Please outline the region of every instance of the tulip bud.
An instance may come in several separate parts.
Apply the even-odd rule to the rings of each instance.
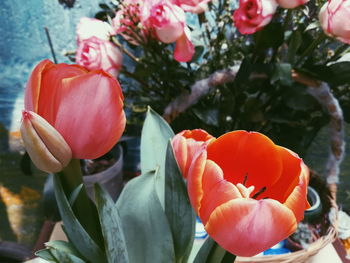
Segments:
[[[22,116],[21,134],[27,151],[36,167],[39,169],[49,173],[59,172],[69,163],[72,157],[72,153],[70,148],[60,133],[43,118],[32,111],[23,111]]]

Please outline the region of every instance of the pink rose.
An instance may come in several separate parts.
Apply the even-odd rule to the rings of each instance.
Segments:
[[[279,6],[282,6],[280,7],[291,9],[296,7],[302,5],[306,4],[309,0],[277,0]]]
[[[77,40],[78,44],[82,41],[89,38],[93,37],[93,36],[103,40],[109,40],[111,34],[112,35],[113,34],[113,30],[111,26],[107,23],[97,19],[85,17],[82,17],[78,23],[76,32],[77,34]]]
[[[109,73],[115,77],[118,73],[122,64],[122,55],[118,48],[108,41],[100,39],[94,36],[80,42],[78,48],[76,52],[76,63],[80,65],[85,67],[90,70],[101,69]]]
[[[174,55],[174,59],[180,62],[187,62],[191,60],[195,51],[192,43],[190,40],[190,31],[186,25],[186,17],[183,9],[182,9],[171,1],[169,0],[150,0],[143,3],[141,14],[141,19],[142,23],[147,23],[149,27],[155,31],[157,37],[161,42],[166,43],[171,43],[176,42],[175,46]]]
[[[270,22],[273,16],[276,11],[278,5],[275,0],[240,0],[239,7],[233,14],[233,19],[236,27],[241,34],[252,34],[261,29]]]
[[[324,4],[319,13],[319,18],[322,28],[327,35],[334,37],[341,41],[345,43],[350,44],[350,1],[344,0],[330,0]]]
[[[149,0],[144,3],[141,16],[143,22],[149,22],[150,26],[154,28],[157,36],[161,42],[166,43],[172,43],[176,41],[179,37],[183,35],[186,24],[186,19],[184,11],[178,6],[174,4],[168,0]]]
[[[203,12],[207,10],[207,3],[211,1],[212,0],[177,0],[174,2],[184,10],[184,11],[198,14]]]

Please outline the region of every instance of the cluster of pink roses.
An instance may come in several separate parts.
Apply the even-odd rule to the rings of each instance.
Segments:
[[[123,1],[123,6],[117,13],[113,21],[114,28],[116,29],[116,33],[123,35],[126,40],[134,44],[138,44],[141,42],[147,42],[148,39],[155,39],[167,44],[175,42],[174,59],[180,62],[186,62],[190,61],[194,53],[194,47],[190,39],[190,31],[187,26],[185,12],[199,13],[205,11],[208,0],[150,0],[148,1],[134,0]]]
[[[122,56],[119,50],[109,40],[112,35],[119,34],[123,36],[126,40],[135,45],[145,43],[150,39],[155,39],[167,44],[175,43],[174,56],[175,60],[182,62],[187,62],[191,60],[194,53],[194,47],[190,39],[190,31],[187,26],[185,12],[199,13],[205,11],[207,3],[211,0],[151,0],[147,1],[135,0],[125,0],[122,4],[112,22],[112,26],[105,22],[84,17],[80,21],[77,28],[77,38],[78,48],[76,54],[76,60],[77,64],[84,66],[90,70],[97,69],[102,69],[114,75],[118,74],[122,63]]]
[[[252,34],[261,29],[270,22],[278,6],[285,8],[295,8],[308,2],[310,0],[240,0],[239,8],[234,12],[233,17],[235,25],[241,34]],[[350,0],[328,0],[323,6],[319,14],[319,18],[322,28],[327,35],[334,37],[343,42],[350,44],[350,20],[348,19],[350,15]]]
[[[192,59],[194,52],[194,47],[190,39],[190,31],[186,24],[185,12],[200,13],[206,10],[207,4],[210,0],[126,0],[121,4],[121,8],[116,13],[111,25],[98,19],[82,18],[77,28],[77,38],[78,48],[76,54],[76,63],[91,70],[102,69],[114,76],[118,74],[122,64],[122,53],[109,41],[112,35],[120,34],[129,42],[135,45],[146,43],[152,39],[168,44],[175,42],[174,59],[180,62],[187,62]],[[239,7],[233,14],[234,23],[240,33],[245,34],[252,34],[261,29],[269,23],[276,11],[278,6],[291,9],[306,3],[310,0],[240,0]],[[326,34],[346,43],[350,43],[350,22],[348,18],[350,14],[350,0],[328,0],[321,9],[319,16],[320,23]]]

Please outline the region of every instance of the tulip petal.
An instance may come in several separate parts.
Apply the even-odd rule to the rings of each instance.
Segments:
[[[42,74],[45,71],[50,68],[54,65],[50,60],[46,59],[46,60],[41,61],[34,69],[27,83],[27,84],[25,92],[25,99],[24,101],[26,110],[37,112],[38,108],[39,97],[41,84]]]
[[[224,173],[224,178],[234,184],[242,183],[247,175],[246,187],[253,186],[255,187],[255,193],[264,187],[268,187],[277,182],[281,175],[282,169],[282,161],[279,152],[279,148],[267,137],[259,133],[242,131],[236,131],[225,134],[208,145],[207,151],[208,153],[208,159],[212,160],[220,166]]]
[[[205,227],[209,235],[221,246],[228,251],[239,256],[253,256],[269,248],[284,239],[295,231],[297,224],[294,215],[291,210],[285,207],[277,201],[270,199],[258,200],[241,198],[232,200],[216,208],[210,217]]]
[[[60,134],[44,119],[33,112],[23,111],[23,118],[21,128],[21,134],[27,151],[36,167],[39,169],[49,173],[61,171],[69,162],[71,159],[71,150]]]
[[[94,159],[99,157],[111,149],[119,139],[125,128],[125,115],[123,109],[122,92],[119,83],[108,74],[103,71],[97,70],[76,77],[64,79],[62,83],[62,87],[61,102],[58,109],[55,124],[56,129],[60,132],[72,149],[73,157],[81,159]]]
[[[203,192],[203,197],[201,201],[200,211],[199,215],[203,223],[205,225],[211,214],[215,209],[217,207],[233,199],[237,198],[241,198],[242,196],[236,186],[229,182],[223,179],[223,173],[220,167],[211,160],[207,160],[202,180]]]
[[[186,178],[185,175],[186,170],[187,150],[186,140],[182,135],[181,133],[180,133],[175,136],[174,137],[172,141],[172,145],[174,152],[174,156],[176,156],[176,159],[178,166],[179,167],[184,178]]]
[[[266,189],[264,193],[260,195],[258,199],[267,198],[267,197],[273,199],[277,200],[282,203],[284,203],[288,197],[299,183],[299,179],[301,171],[302,160],[296,154],[289,150],[283,147],[277,146],[282,160],[283,166],[282,175],[276,183],[270,187]]]
[[[194,159],[190,167],[187,178],[187,184],[188,192],[191,204],[198,215],[199,213],[200,205],[202,199],[203,193],[202,178],[206,163],[207,156],[207,152],[203,149]]]
[[[55,65],[43,75],[41,82],[41,87],[39,100],[38,105],[37,113],[48,121],[52,126],[55,122],[55,118],[62,96],[64,92],[62,85],[62,79],[69,78],[85,74],[88,72],[85,68],[77,65],[70,65],[62,63]]]
[[[299,183],[293,190],[293,191],[289,196],[285,202],[284,205],[290,209],[294,214],[298,222],[302,220],[304,217],[304,212],[306,208],[307,210],[310,206],[307,200],[307,189],[309,178],[309,171],[306,165],[303,164]]]

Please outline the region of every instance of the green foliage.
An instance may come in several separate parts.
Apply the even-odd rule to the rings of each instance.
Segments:
[[[105,248],[105,252],[108,262],[109,263],[127,263],[129,262],[125,240],[120,218],[117,208],[112,199],[109,195],[101,186],[96,184],[95,187],[95,196],[96,204],[98,211],[101,228],[104,239]]]
[[[102,248],[99,247],[89,235],[82,226],[75,216],[62,187],[59,176],[55,174],[54,179],[54,184],[55,194],[59,209],[64,225],[65,231],[69,239],[79,252],[87,259],[91,262],[102,263],[106,262],[106,258],[103,252]]]
[[[236,256],[231,254],[218,245],[213,239],[209,237],[204,243],[201,247],[196,256],[194,260],[194,263],[231,263],[235,261]]]
[[[95,184],[95,207],[97,211],[97,218],[88,218],[99,223],[101,231],[98,235],[103,237],[102,246],[97,245],[92,235],[87,232],[74,212],[72,207],[77,205],[77,198],[83,189],[81,184],[71,191],[69,195],[69,202],[66,194],[66,190],[62,184],[60,175],[54,175],[54,186],[57,203],[63,222],[63,228],[70,242],[57,241],[46,243],[46,249],[37,252],[37,256],[41,257],[51,262],[93,263],[138,262],[170,262],[183,263],[187,262],[192,248],[194,238],[195,216],[190,203],[185,183],[176,162],[170,140],[175,135],[168,124],[156,113],[149,108],[142,132],[141,144],[142,164],[143,171],[142,175],[130,181],[123,190],[116,204],[112,200],[105,190]]]
[[[165,176],[165,211],[170,227],[173,239],[176,261],[174,262],[186,263],[191,251],[194,238],[195,226],[195,215],[190,203],[185,183],[177,164],[170,141],[169,140],[167,148],[165,167],[166,167]]]

